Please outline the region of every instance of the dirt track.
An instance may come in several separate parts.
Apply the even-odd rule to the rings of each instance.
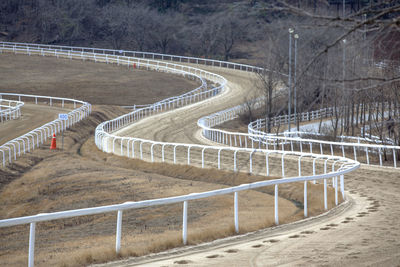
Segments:
[[[155,72],[130,68],[121,65],[96,63],[91,61],[74,60],[51,57],[16,55],[4,52],[0,57],[0,91],[11,93],[19,93],[71,98],[89,102],[93,105],[99,104],[112,105],[150,104],[166,98],[187,92],[199,86],[199,82],[186,79],[180,76],[159,72]]]
[[[257,178],[251,176],[220,172],[208,169],[203,171],[192,167],[169,165],[153,165],[104,153],[98,150],[94,144],[93,136],[95,127],[101,122],[121,115],[126,111],[116,106],[94,105],[91,116],[75,125],[65,133],[65,142],[64,151],[50,152],[48,143],[23,156],[5,168],[0,169],[0,218],[7,218],[72,209],[81,208],[178,195],[215,189],[236,183],[245,183]],[[79,265],[97,261],[116,259],[112,248],[115,236],[115,214],[110,213],[100,216],[83,217],[38,224],[37,229],[35,256],[36,265],[48,266],[58,264]],[[123,255],[140,255],[149,251],[160,251],[172,246],[181,246],[181,204],[173,206],[124,212],[122,249]],[[227,236],[232,233],[232,196],[224,196],[190,203],[189,216],[189,243],[194,243]],[[241,217],[252,218],[248,223],[241,222],[242,231],[273,225],[273,197],[267,192],[250,191],[239,196],[240,203],[247,208],[239,211]],[[26,265],[26,237],[28,233],[25,226],[0,229],[0,238],[4,246],[0,246],[0,265]],[[41,68],[41,57],[26,57],[17,61],[23,64],[19,73],[18,64],[13,61],[14,55],[8,56],[16,68],[12,75],[4,76],[2,81],[6,84],[15,82],[14,78],[23,75],[25,65],[37,64],[35,80],[28,78],[19,85],[29,87],[30,82],[40,81],[38,72]],[[102,63],[85,66],[82,62],[58,59],[44,58],[44,60],[54,67],[53,73],[63,80],[64,72],[57,71],[58,67],[64,69],[63,62],[73,69],[87,68],[88,72],[96,76],[96,69],[103,67]],[[36,87],[35,94],[45,94],[46,90],[54,88],[53,94],[63,93],[67,97],[76,97],[77,90],[67,91],[68,86],[62,83]],[[287,211],[287,219],[282,212],[282,220],[294,220],[302,211],[290,201],[282,198],[280,202],[281,208]],[[99,102],[103,100],[101,95],[106,88],[99,87],[99,93],[91,96]],[[152,96],[163,97],[157,92],[164,90],[164,86],[153,87]],[[95,90],[90,83],[78,89],[85,92],[85,88]],[[123,67],[104,66],[106,68],[122,69],[121,75],[125,75]],[[218,227],[208,225],[212,219]],[[46,70],[41,76],[47,77]],[[96,79],[89,75],[86,79]],[[49,67],[45,64],[42,69]],[[221,218],[216,219],[217,213]],[[7,61],[0,61],[7,65]]]
[[[201,117],[223,109],[237,105],[242,103],[247,95],[247,90],[255,85],[252,81],[255,77],[253,73],[240,71],[235,71],[226,69],[212,68],[203,68],[209,71],[222,75],[228,79],[227,90],[221,94],[209,100],[203,101],[199,103],[176,110],[160,114],[150,118],[141,121],[128,128],[121,130],[117,135],[128,136],[133,136],[157,141],[187,143],[198,143],[197,133],[198,129],[197,124],[197,120]],[[157,126],[156,128],[153,121],[157,121]],[[197,65],[192,66],[199,67]]]
[[[364,265],[371,259],[393,265],[399,264],[399,227],[397,222],[400,214],[398,206],[399,171],[376,169],[360,170],[346,178],[346,186],[356,203],[343,213],[334,214],[328,218],[324,217],[313,219],[311,226],[300,224],[284,226],[246,237],[242,240],[220,241],[223,247],[218,248],[214,245],[206,245],[203,253],[199,247],[181,256],[169,253],[163,263],[148,258],[134,258],[131,263],[142,265],[146,262],[153,266],[172,265],[181,260],[188,261],[192,265],[242,266],[247,265],[290,265],[357,264]],[[2,218],[52,211],[137,200],[221,188],[221,183],[201,180],[195,181],[185,178],[187,169],[179,179],[143,171],[142,163],[99,152],[93,144],[93,128],[96,123],[122,113],[114,108],[98,107],[91,119],[70,130],[70,136],[66,137],[66,152],[48,155],[48,147],[38,150],[12,166],[12,171],[20,170],[25,164],[29,166],[1,191],[2,202],[6,204],[0,212]],[[78,248],[86,251],[100,244],[113,244],[115,228],[115,215],[101,217],[83,218],[76,220],[64,220],[59,223],[40,224],[37,246],[39,263],[46,265],[57,262],[54,257],[63,257],[69,260]],[[228,102],[220,97],[214,100],[221,106],[211,105],[210,101],[156,116],[139,123],[140,130],[131,131],[136,135],[155,140],[185,142],[198,142],[197,117],[240,103],[252,82],[247,80],[251,74],[236,72],[232,75],[229,70],[212,69],[227,76],[233,97]],[[167,224],[173,235],[179,237],[181,206],[167,209],[159,208],[157,212],[163,215],[155,217],[151,211],[133,211],[124,215],[123,247],[148,245],[148,241],[141,239],[147,223],[150,239],[160,240],[159,230]],[[198,208],[198,212],[190,214],[189,229],[200,227],[211,221],[226,227],[231,223],[231,199],[223,198],[219,204],[214,200],[190,204]],[[25,263],[27,229],[17,229],[14,233],[0,232],[10,247],[19,249],[12,253],[6,247],[2,252],[2,263]],[[244,195],[247,210],[240,209],[240,217],[246,218],[258,214],[272,212],[268,195],[255,192]],[[224,214],[229,219],[216,222],[216,214]],[[202,229],[208,232],[216,231],[215,226]],[[129,261],[109,265],[130,265]],[[262,243],[272,237],[275,241]],[[260,206],[260,201],[269,205]],[[188,111],[194,111],[195,115],[190,115]],[[39,159],[40,163],[35,163],[35,158]],[[172,114],[173,119],[166,117]],[[174,124],[173,131],[169,127]],[[151,182],[151,190],[147,188]],[[307,228],[311,232],[304,233]],[[213,213],[208,208],[218,212]],[[59,198],[62,202],[55,202]]]
[[[70,111],[68,109],[64,109],[57,107],[52,107],[44,105],[40,105],[30,104],[25,103],[25,105],[21,109],[21,116],[19,119],[7,121],[3,123],[0,123],[0,145],[1,145],[10,140],[20,136],[57,118],[59,113],[65,113]]]
[[[227,239],[205,245],[201,247],[177,250],[172,253],[162,254],[108,264],[104,266],[180,266],[186,262],[188,266],[322,266],[400,266],[400,227],[398,223],[400,213],[399,200],[400,177],[397,170],[381,169],[373,167],[364,167],[355,174],[347,178],[347,187],[350,198],[347,203],[325,216],[310,219],[304,222],[300,222],[266,230],[233,239]]]
[[[310,224],[301,224],[284,226],[275,231],[267,231],[249,237],[245,237],[240,241],[221,241],[219,245],[208,244],[202,248],[183,249],[183,257],[176,252],[142,259],[134,259],[110,264],[106,266],[126,266],[143,265],[147,262],[149,266],[166,266],[188,264],[185,266],[224,266],[315,265],[383,265],[395,266],[400,264],[400,226],[398,222],[400,218],[399,198],[400,188],[400,173],[398,169],[383,168],[363,166],[362,168],[346,177],[347,194],[353,200],[347,203],[349,207],[327,218],[323,217],[312,219]],[[198,138],[197,119],[204,115],[235,105],[243,101],[246,90],[252,83],[249,79],[251,74],[228,70],[214,71],[227,77],[229,90],[222,95],[206,104],[199,104],[152,117],[142,121],[130,129],[124,129],[118,134],[145,138],[152,140],[174,142],[192,142],[196,143],[205,139]],[[277,241],[267,241],[272,238]]]

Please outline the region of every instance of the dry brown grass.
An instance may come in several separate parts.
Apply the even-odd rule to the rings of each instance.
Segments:
[[[26,165],[20,174],[2,189],[0,200],[4,205],[0,210],[1,218],[20,216],[44,212],[118,203],[130,200],[140,200],[209,190],[266,179],[267,177],[207,169],[201,169],[189,166],[160,163],[151,164],[140,160],[133,160],[100,152],[95,146],[90,133],[91,125],[96,125],[96,120],[105,115],[96,107],[93,116],[79,125],[81,131],[76,132],[74,128],[66,134],[66,151],[57,153],[48,153],[48,147],[44,147],[22,158],[17,165]],[[90,263],[109,261],[124,256],[135,256],[163,250],[181,245],[181,224],[182,208],[180,204],[170,206],[136,210],[124,212],[122,250],[119,256],[113,250],[115,231],[115,214],[82,217],[43,223],[37,225],[37,250],[36,259],[38,265],[63,264],[70,266],[80,266]],[[233,196],[222,196],[213,198],[189,202],[189,244],[195,244],[227,236],[233,234]],[[273,187],[266,187],[256,191],[247,191],[239,193],[239,205],[240,233],[273,226]],[[9,246],[2,249],[8,256],[1,256],[3,262],[10,264],[26,263],[26,251],[28,230],[25,225],[18,228],[1,229],[0,233],[2,240],[7,240]],[[301,210],[303,183],[279,186],[280,199],[279,203],[281,224],[303,218]],[[310,216],[323,211],[322,190],[321,185],[309,185],[309,198]],[[333,192],[329,189],[329,204],[332,208],[334,199]],[[10,167],[9,173],[15,172],[19,168],[16,164]],[[294,199],[300,206],[292,205]],[[35,158],[42,159],[38,163]],[[213,225],[208,224],[213,220]]]
[[[2,176],[10,177],[1,189],[0,200],[3,204],[0,209],[1,218],[29,215],[38,213],[95,206],[199,192],[267,179],[266,177],[248,174],[197,168],[192,166],[151,163],[103,153],[96,148],[92,138],[92,132],[95,125],[105,118],[114,116],[119,112],[116,108],[95,106],[92,116],[78,125],[80,132],[75,127],[65,134],[65,150],[50,154],[47,145],[25,156],[2,172]],[[116,255],[114,251],[116,214],[109,214],[74,218],[37,224],[36,263],[40,266],[63,264],[70,266],[81,266],[90,263],[103,262],[127,256],[135,256],[160,251],[181,245],[181,233],[182,205],[177,204],[144,209],[125,211],[123,217],[123,234],[121,255]],[[223,196],[189,202],[188,242],[194,244],[228,236],[233,234],[233,195]],[[273,186],[239,193],[239,218],[240,232],[243,233],[274,225],[273,212]],[[0,230],[1,239],[6,241],[7,245],[2,247],[0,259],[7,265],[24,265],[26,261],[27,238],[29,233],[27,225],[14,228],[5,228]],[[302,202],[303,194],[303,183],[295,183],[279,187],[279,195],[280,223],[286,223],[303,218]],[[323,212],[323,185],[309,185],[309,216]],[[329,208],[334,206],[333,190],[329,190]]]

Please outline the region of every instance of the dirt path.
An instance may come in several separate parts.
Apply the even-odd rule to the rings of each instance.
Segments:
[[[352,266],[400,266],[400,226],[397,222],[400,218],[399,196],[400,176],[397,170],[363,166],[360,170],[347,179],[348,201],[326,215],[295,223],[269,229],[241,237],[222,240],[199,247],[195,247],[162,255],[155,255],[108,264],[104,266],[179,266],[186,262],[188,266],[301,266],[307,265]]]
[[[17,55],[10,53],[2,53],[0,57],[0,92],[19,93],[72,98],[86,101],[93,105],[97,104],[129,106],[136,104],[150,104],[172,96],[180,95],[201,86],[199,82],[186,79],[181,76],[166,73],[129,68],[125,66],[113,64],[97,63],[90,61],[74,60],[52,57]]]
[[[70,128],[65,134],[64,150],[49,151],[50,140],[39,148],[21,157],[16,161],[0,170],[0,219],[57,211],[89,207],[179,195],[222,188],[234,180],[239,182],[241,178],[231,173],[222,173],[211,169],[201,170],[191,167],[175,165],[166,166],[148,164],[140,161],[103,153],[95,147],[93,135],[95,127],[102,121],[117,117],[127,111],[117,106],[93,105],[93,112],[89,117]],[[115,237],[115,213],[105,215],[74,218],[38,224],[35,245],[35,264],[39,266],[74,265],[117,259],[112,248]],[[150,251],[164,250],[169,246],[181,246],[181,223],[182,209],[181,205],[172,205],[167,207],[158,207],[151,209],[135,210],[124,212],[122,250],[125,255],[141,255]],[[195,243],[231,235],[233,221],[232,196],[223,196],[210,199],[191,202],[189,212],[189,243]],[[247,208],[239,211],[241,218],[252,218],[251,222],[241,222],[241,230],[256,229],[273,224],[273,197],[266,192],[250,191],[239,195],[240,204]],[[11,266],[26,265],[27,230],[25,226],[0,229],[0,265]],[[301,213],[300,209],[287,199],[280,199],[280,206],[287,211],[288,219],[292,219],[293,215]],[[56,86],[53,94],[64,93],[66,97],[73,97],[78,91],[65,91],[64,85]],[[71,67],[84,68],[80,61],[66,61],[59,59]],[[50,83],[42,89],[38,86],[35,94],[44,94],[50,87]],[[99,95],[93,94],[101,104],[103,88],[99,88]],[[78,89],[82,91],[93,89],[90,83]],[[152,94],[156,95],[165,88],[158,87]],[[95,69],[103,64],[89,64]],[[245,183],[254,177],[243,177]],[[27,61],[42,58],[26,57]],[[209,225],[209,221],[214,221],[216,225]],[[283,222],[285,217],[282,211],[281,216]],[[185,131],[190,133],[190,126]],[[123,69],[120,75],[125,75]],[[26,86],[31,81],[27,79]],[[59,77],[63,77],[62,70]],[[218,175],[225,176],[218,179]]]
[[[400,212],[397,206],[400,176],[398,170],[364,168],[346,177],[346,188],[354,199],[354,205],[350,202],[327,216],[265,230],[239,239],[235,237],[194,248],[184,246],[185,254],[176,254],[180,249],[160,255],[133,259],[109,265],[145,265],[162,266],[187,262],[191,265],[243,266],[250,265],[323,265],[326,259],[329,264],[364,265],[374,259],[388,265],[398,265],[399,230],[398,221]],[[191,180],[187,169],[181,170],[179,178],[154,173],[156,168],[165,170],[165,166],[152,165],[147,169],[143,167],[145,163],[100,152],[93,143],[93,130],[98,123],[122,114],[123,110],[111,106],[95,108],[91,117],[68,130],[65,141],[65,151],[58,153],[50,153],[47,145],[25,156],[0,174],[0,178],[7,178],[0,193],[2,206],[1,217],[6,218],[45,212],[94,206],[168,196],[221,188],[224,184],[213,181]],[[57,221],[38,225],[36,245],[36,264],[46,266],[62,263],[71,263],[78,258],[87,263],[90,258],[104,260],[113,248],[115,233],[115,214]],[[211,69],[229,79],[229,91],[210,102],[204,102],[178,110],[158,115],[140,122],[139,126],[126,134],[134,134],[148,139],[183,142],[199,142],[196,120],[203,115],[241,103],[252,83],[249,79],[253,74],[227,70]],[[161,207],[156,210],[138,210],[124,213],[124,235],[122,247],[127,249],[124,255],[134,255],[143,248],[162,248],[165,241],[180,244],[181,206],[172,206],[168,208]],[[189,229],[199,229],[198,234],[217,236],[232,224],[232,197],[191,203],[190,212],[199,211],[189,215]],[[0,251],[1,263],[5,265],[26,265],[27,227],[1,230],[0,236],[4,243]],[[244,208],[239,210],[241,219],[264,215],[259,221],[272,220],[272,203],[269,195],[251,191],[243,196]],[[213,174],[206,174],[201,177],[214,178]],[[168,171],[174,172],[175,165],[168,167]],[[63,92],[61,87],[54,94]],[[94,69],[102,64],[93,64]],[[99,104],[104,99],[98,96]],[[244,219],[240,225],[246,224]],[[162,233],[167,228],[167,234]]]
[[[225,69],[209,68],[203,67],[203,69],[219,74],[225,77],[228,81],[226,89],[223,93],[214,98],[179,109],[156,115],[143,120],[116,133],[122,136],[132,136],[152,140],[168,142],[191,143],[199,143],[199,141],[195,136],[198,129],[197,124],[197,120],[201,117],[226,108],[238,105],[243,102],[246,96],[246,89],[253,85],[254,74],[241,71],[237,71]]]
[[[66,113],[70,111],[64,108],[45,106],[47,105],[41,105],[29,104],[25,103],[25,105],[21,109],[21,116],[19,119],[7,121],[3,123],[0,123],[0,146],[8,141],[20,136],[57,118],[59,113]]]
[[[364,266],[368,264],[373,265],[386,265],[395,266],[400,264],[400,227],[398,223],[400,217],[399,198],[400,188],[400,171],[395,169],[364,166],[359,170],[346,177],[346,191],[350,200],[344,206],[329,215],[311,219],[307,223],[301,222],[273,229],[269,229],[253,235],[245,236],[240,240],[230,239],[219,241],[199,247],[186,248],[168,253],[107,264],[106,266],[132,266],[136,265],[161,266],[178,266],[182,264],[189,266],[255,266],[284,265],[288,266],[299,265],[353,265]],[[145,138],[158,141],[199,143],[205,140],[198,137],[197,119],[204,115],[235,105],[243,101],[247,87],[251,85],[249,78],[251,74],[228,70],[224,70],[222,74],[228,81],[228,91],[210,102],[201,103],[182,109],[158,115],[142,121],[131,128],[122,130],[118,134]]]

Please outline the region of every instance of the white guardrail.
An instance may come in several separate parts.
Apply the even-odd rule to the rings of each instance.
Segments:
[[[9,120],[18,119],[21,115],[21,108],[24,104],[23,102],[4,99],[2,99],[0,94],[0,122],[4,122]]]
[[[397,157],[400,152],[400,146],[388,145],[369,144],[349,142],[336,142],[301,138],[296,136],[297,132],[289,133],[284,133],[284,137],[271,134],[267,134],[259,129],[265,128],[265,119],[261,119],[251,122],[248,127],[248,133],[240,133],[211,128],[236,118],[241,114],[246,111],[247,107],[243,104],[235,107],[224,110],[203,118],[198,121],[198,126],[203,128],[203,135],[207,138],[215,142],[234,147],[242,147],[256,149],[270,149],[275,150],[279,149],[283,152],[304,152],[303,148],[307,149],[305,146],[309,147],[309,153],[313,153],[313,147],[318,149],[317,153],[324,154],[324,149],[330,151],[327,153],[333,156],[340,153],[344,159],[346,156],[346,151],[351,154],[355,161],[361,160],[369,165],[379,161],[379,166],[383,166],[383,156],[387,152],[392,159],[394,168],[397,168]],[[327,118],[331,112],[331,108],[317,110],[299,114],[303,117],[312,120],[320,118]],[[287,116],[279,116],[271,119],[271,122],[283,123],[287,123]],[[254,107],[261,105],[262,99],[258,99],[254,104]],[[365,158],[359,158],[362,152]],[[371,156],[377,160],[371,159]]]
[[[64,121],[56,119],[37,128],[21,136],[6,142],[0,146],[0,154],[3,168],[4,166],[5,168],[7,160],[10,163],[23,153],[29,152],[42,144],[51,136],[66,129],[89,115],[91,111],[91,105],[86,102],[73,99],[56,97],[32,95],[8,93],[0,93],[0,97],[6,96],[8,99],[17,98],[19,103],[23,103],[22,100],[29,101],[36,104],[46,104],[51,106],[56,105],[63,107],[68,104],[73,105],[73,110],[68,113],[68,120]]]
[[[262,69],[246,65],[219,61],[140,52],[121,51],[90,48],[81,48],[13,43],[0,43],[0,50],[7,50],[16,53],[48,55],[61,57],[87,59],[99,62],[123,64],[130,66],[143,67],[146,63],[150,69],[155,65],[160,69],[185,75],[211,81],[214,85],[209,89],[202,83],[201,88],[192,93],[158,102],[147,107],[140,108],[112,120],[104,122],[97,126],[95,133],[95,144],[104,151],[150,161],[161,161],[192,165],[222,168],[236,171],[241,170],[269,175],[274,165],[279,166],[283,178],[258,182],[210,191],[179,196],[134,202],[126,202],[121,204],[49,213],[23,217],[0,220],[0,227],[6,227],[30,223],[29,250],[28,264],[33,267],[34,261],[35,231],[36,223],[45,221],[111,212],[117,212],[116,243],[116,253],[120,252],[122,232],[122,218],[123,210],[179,203],[183,203],[182,241],[187,245],[187,232],[188,202],[197,199],[229,194],[233,194],[234,202],[234,223],[236,232],[239,232],[238,193],[245,190],[250,190],[267,186],[274,186],[274,211],[275,223],[279,225],[278,194],[278,185],[287,183],[304,182],[304,216],[308,217],[307,196],[307,182],[312,181],[322,181],[324,185],[324,208],[328,210],[327,199],[327,179],[331,178],[335,193],[335,203],[338,204],[338,190],[344,198],[344,175],[359,168],[359,162],[344,157],[320,154],[228,146],[211,146],[192,144],[161,142],[132,137],[122,137],[117,135],[117,131],[144,118],[162,111],[175,108],[215,96],[223,90],[226,82],[224,77],[200,69],[157,61],[150,61],[147,57],[184,62],[197,63],[246,71],[262,71]],[[214,140],[230,140],[236,135],[232,132],[229,137],[209,127],[205,123],[206,119],[202,118],[198,123],[203,129],[203,133],[206,137],[215,136]],[[253,135],[235,133],[240,137],[236,144],[253,142]],[[287,167],[286,162],[295,162],[294,166]],[[288,172],[295,173],[295,177],[287,177]],[[125,55],[142,56],[142,58],[129,57]]]
[[[268,147],[268,145],[271,141],[276,140],[283,144],[290,143],[290,150],[303,152],[303,144],[308,144],[310,153],[312,153],[313,145],[319,148],[321,154],[323,153],[323,149],[329,149],[331,155],[338,154],[342,154],[343,157],[346,157],[346,152],[352,156],[354,160],[360,161],[369,165],[376,165],[383,166],[382,154],[385,156],[385,160],[390,162],[390,158],[393,163],[393,167],[397,169],[398,156],[400,152],[400,146],[394,146],[392,140],[387,140],[388,145],[378,144],[361,143],[361,141],[366,142],[377,142],[376,137],[373,139],[357,137],[341,136],[342,142],[337,142],[300,138],[295,136],[302,135],[316,135],[312,133],[300,132],[284,133],[285,136],[281,136],[279,137],[266,134],[262,129],[265,129],[265,119],[261,119],[254,121],[248,125],[248,133],[254,136],[253,141],[257,143],[258,146],[264,146]],[[320,109],[315,112],[315,119],[320,118]],[[358,143],[352,142],[343,142],[344,139],[354,140]],[[264,139],[267,135],[269,138]],[[326,118],[324,114],[322,118]],[[281,149],[285,149],[283,145]]]

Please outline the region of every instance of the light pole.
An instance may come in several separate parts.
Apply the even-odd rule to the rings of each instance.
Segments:
[[[292,131],[291,130],[291,126],[290,124],[291,118],[291,45],[292,47],[291,41],[292,35],[294,31],[292,28],[289,28],[289,72],[288,83],[289,87],[288,98],[288,132]]]
[[[342,62],[343,60],[342,64],[343,74],[342,72],[343,78],[342,85],[343,93],[344,95],[345,87],[345,68],[346,52],[345,46],[346,42],[346,39],[343,39],[343,57]]]
[[[342,95],[344,98],[345,94],[345,62],[346,44],[346,39],[343,39],[343,61],[342,65],[343,71],[342,91]],[[343,0],[342,6],[343,10],[342,13],[343,11],[342,17],[343,15],[343,26],[345,23],[345,7],[346,2],[347,1]],[[345,125],[345,115],[344,117],[342,113],[341,130],[341,135]]]
[[[297,123],[297,92],[296,88],[297,82],[296,72],[297,64],[297,41],[299,37],[300,36],[296,33],[294,36],[295,45],[294,60],[294,105],[295,123],[295,127],[297,124],[297,129],[299,132],[299,126]]]
[[[345,69],[346,51],[345,47],[346,43],[346,39],[343,39],[343,48],[342,69],[342,96],[344,97],[346,95],[345,92],[345,82],[346,74]],[[342,130],[344,126],[344,115],[342,118],[341,126],[342,124]]]

